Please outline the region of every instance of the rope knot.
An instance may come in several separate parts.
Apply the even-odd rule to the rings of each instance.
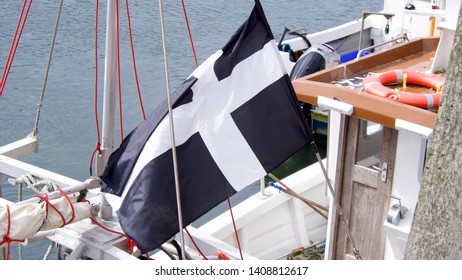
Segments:
[[[11,215],[9,205],[6,205],[7,215],[7,230],[1,242],[0,241],[0,246],[6,243],[7,245],[7,255],[6,257],[7,261],[10,257],[11,245],[12,242],[24,242],[24,240],[14,239],[9,236],[10,232],[11,224]]]
[[[101,147],[101,143],[99,142],[97,142],[95,148],[96,152],[97,150],[100,155],[102,152]]]

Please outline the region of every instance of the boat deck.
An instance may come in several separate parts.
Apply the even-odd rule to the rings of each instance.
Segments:
[[[396,119],[402,120],[432,129],[437,117],[436,111],[421,109],[372,95],[362,91],[360,87],[335,85],[344,81],[361,78],[371,72],[384,72],[396,69],[407,69],[424,72],[430,69],[440,38],[432,37],[427,37],[394,46],[386,50],[377,52],[353,61],[297,79],[293,83],[298,99],[309,104],[318,105],[318,96],[334,99],[354,106],[353,116],[375,122],[391,128],[395,128]]]

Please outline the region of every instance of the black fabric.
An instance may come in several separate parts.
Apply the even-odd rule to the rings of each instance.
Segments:
[[[231,114],[237,126],[256,155],[265,169],[267,173],[271,171],[282,163],[290,156],[305,146],[308,142],[307,126],[302,113],[300,113],[300,104],[292,99],[291,94],[288,90],[287,75],[286,75],[266,88],[248,102],[236,110]]]
[[[232,117],[241,133],[266,171],[269,171],[284,161],[307,143],[307,127],[288,76],[281,74],[281,78],[268,86],[256,95],[231,113]],[[125,233],[136,242],[142,251],[151,251],[178,232],[177,209],[172,154],[172,149],[168,150],[145,165],[134,180],[127,193],[118,212],[119,221]],[[212,157],[199,132],[193,134],[182,144],[177,146],[177,157],[184,227],[214,207],[235,192]],[[101,178],[104,183],[101,191],[121,196],[136,163],[147,141],[168,112],[165,101],[121,143],[121,147],[112,154]],[[220,80],[229,76],[236,65],[264,47],[273,38],[259,2],[257,2],[248,20],[239,30],[225,47],[223,56],[217,59],[213,65],[216,75]],[[194,92],[190,89],[199,79],[191,77],[173,93],[174,109],[189,103],[194,99]],[[251,83],[259,75],[252,76],[253,71],[245,71],[246,75]],[[269,54],[264,59],[272,58],[277,60],[276,53]],[[194,90],[201,91],[206,89],[195,86]],[[214,86],[206,83],[203,87]],[[255,68],[256,73],[258,69],[259,63]],[[242,170],[242,174],[248,170]]]
[[[168,106],[166,98],[148,117],[123,140],[119,148],[112,153],[105,168],[101,177],[103,183],[101,191],[120,196],[123,192],[125,185],[142,150],[144,145],[155,129],[162,120],[168,114]],[[191,88],[197,80],[195,77],[190,77],[172,93],[172,107],[176,108],[192,101],[192,93]],[[135,140],[131,141],[132,137]]]
[[[156,248],[178,232],[178,218],[172,156],[171,149],[146,165],[133,184],[118,212],[120,223],[125,232],[131,239],[135,240],[142,251],[149,251]],[[236,192],[229,184],[212,158],[200,136],[197,132],[185,143],[177,147],[177,156],[183,214],[183,222],[185,226],[192,222]]]
[[[241,26],[222,49],[223,53],[221,57],[216,62],[214,66],[214,70],[219,81],[229,76],[236,65],[261,49],[265,44],[274,39],[270,28],[267,22],[260,4],[258,0],[250,15],[248,20]]]

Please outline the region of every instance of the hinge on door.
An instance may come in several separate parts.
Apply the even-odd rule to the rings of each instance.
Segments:
[[[388,166],[387,162],[383,162],[382,164],[381,173],[381,181],[385,183],[387,178],[387,172]]]

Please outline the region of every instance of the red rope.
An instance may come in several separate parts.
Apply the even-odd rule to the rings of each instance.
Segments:
[[[126,9],[128,24],[128,29],[130,41],[131,50],[132,56],[132,60],[134,69],[134,73],[136,84],[138,95],[138,97],[141,109],[143,119],[146,120],[146,117],[142,99],[141,94],[138,77],[136,64],[134,46],[132,35],[131,20],[129,9],[129,7],[128,0],[126,0]]]
[[[182,5],[184,13],[185,20],[188,31],[189,36],[190,40],[190,42],[193,54],[196,66],[197,67],[199,66],[198,62],[194,45],[192,35],[190,28],[189,22],[185,5],[184,0],[182,0]]]
[[[68,224],[69,224],[74,220],[75,216],[75,210],[73,204],[68,196],[62,189],[58,188],[57,190],[63,195],[68,202],[72,210],[72,216],[70,220],[65,223]]]
[[[218,251],[215,255],[217,256],[219,260],[230,260],[229,258],[224,252]]]
[[[119,116],[120,134],[121,140],[122,142],[124,137],[123,128],[123,123],[122,102],[121,81],[121,77],[120,56],[120,43],[119,16],[119,5],[118,1],[114,1],[116,2],[116,31],[117,35],[116,38],[117,60],[118,83],[118,87],[119,109]]]
[[[35,195],[32,197],[37,197],[44,201],[46,204],[46,220],[48,217],[49,211],[49,207],[50,207],[57,212],[57,214],[61,217],[62,221],[62,225],[59,227],[63,227],[71,222],[72,222],[75,217],[75,210],[72,203],[70,199],[64,191],[59,188],[56,190],[60,191],[68,202],[72,210],[72,218],[68,221],[67,222],[64,216],[54,205],[50,203],[47,192],[42,195]]]
[[[90,160],[90,176],[92,176],[92,170],[94,157],[96,153],[101,154],[101,139],[99,126],[98,105],[98,64],[99,66],[98,59],[98,29],[99,7],[99,0],[96,0],[95,24],[95,72],[94,95],[94,110],[96,126],[97,138],[97,142],[94,150],[92,153]]]
[[[0,81],[0,88],[3,89],[4,81],[7,70],[9,65],[12,58],[13,50],[15,47],[19,29],[21,24],[24,13],[27,0],[25,0],[22,5],[20,13],[16,27],[13,39],[11,43],[10,49],[8,55],[3,71],[1,80]],[[0,91],[1,95],[2,91]],[[6,79],[5,82],[6,84]]]
[[[100,156],[102,152],[101,150],[101,146],[100,148],[101,144],[99,143],[97,143],[96,146],[93,151],[90,158],[90,176],[94,175],[93,174],[92,167],[93,165],[93,161],[96,153],[97,151]]]
[[[113,230],[110,229],[100,223],[95,219],[90,217],[90,220],[94,223],[99,226],[103,229],[109,232],[116,234],[121,235],[121,236],[126,238],[129,239],[129,237],[125,234],[121,232]]]
[[[95,219],[90,217],[90,220],[97,225],[103,229],[107,231],[121,236],[127,239],[127,241],[130,253],[131,255],[133,252],[133,248],[138,245],[136,243],[136,242],[128,237],[127,235],[122,232],[116,231],[108,228],[100,223]],[[148,253],[145,254],[148,259],[150,258]]]
[[[196,249],[203,258],[204,260],[208,260],[208,259],[199,248],[195,241],[187,229],[188,228],[184,228],[184,229],[188,235],[191,241],[195,247]]]
[[[121,236],[127,239],[128,246],[131,254],[132,252],[133,254],[133,247],[138,245],[136,243],[136,242],[130,239],[127,235],[122,232],[117,231],[113,230],[110,229],[100,223],[95,219],[91,217],[89,219],[94,223],[103,229],[107,231]],[[86,202],[90,204],[91,203],[87,200],[82,200],[82,202]],[[145,253],[146,257],[149,259],[149,257],[148,253]]]
[[[11,248],[11,243],[14,242],[24,242],[24,240],[14,239],[13,239],[9,237],[11,225],[11,217],[9,205],[6,205],[7,213],[7,230],[3,239],[0,243],[0,246],[4,244],[5,243],[7,243],[7,253],[6,260],[9,260],[10,256]]]
[[[241,247],[237,230],[235,220],[234,218],[232,209],[229,196],[228,197],[227,202],[228,200],[228,205],[230,212],[232,220],[234,230],[238,247],[240,253],[241,259],[242,261],[243,259],[243,255]]]
[[[12,41],[7,59],[5,65],[0,82],[0,96],[1,96],[5,86],[10,70],[21,37],[30,9],[32,2],[32,0],[29,3],[26,11],[25,8],[27,1],[28,0],[24,0],[18,20],[14,36]],[[24,20],[22,19],[24,15]],[[19,35],[18,33],[19,30]]]

